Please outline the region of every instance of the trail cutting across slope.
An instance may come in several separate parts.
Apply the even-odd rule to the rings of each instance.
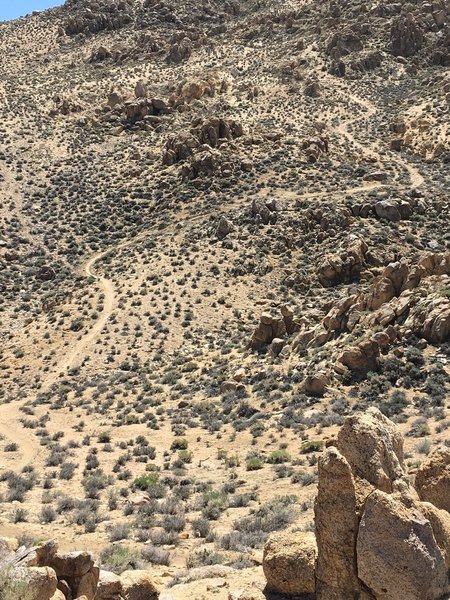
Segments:
[[[99,262],[110,254],[133,245],[146,236],[155,233],[156,225],[129,239],[95,254],[89,258],[82,268],[83,273],[96,280],[104,297],[103,307],[94,325],[65,353],[43,382],[43,391],[47,391],[58,379],[62,375],[82,364],[91,346],[96,342],[115,309],[116,294],[113,281],[98,273],[96,267]],[[19,455],[11,455],[11,468],[18,470],[33,462],[40,452],[41,448],[31,430],[23,428],[21,424],[22,414],[20,410],[25,401],[21,401],[0,405],[0,436],[4,439],[19,444]],[[381,166],[383,161],[377,150],[358,141],[350,131],[350,126],[373,117],[378,109],[371,103],[348,93],[347,97],[364,109],[363,115],[342,122],[335,130],[344,137],[365,156],[369,157]],[[380,182],[368,182],[363,185],[349,187],[338,191],[308,192],[303,193],[293,192],[284,195],[288,196],[293,195],[298,200],[320,197],[332,197],[341,198],[347,195],[381,188],[385,186]],[[397,157],[391,159],[408,172],[411,186],[416,187],[423,185],[424,179],[417,169],[406,161]],[[190,218],[188,222],[191,225],[217,212],[217,207]],[[160,231],[161,235],[166,235],[177,230],[178,222]],[[237,203],[229,208],[237,208]],[[4,461],[3,454],[0,461]],[[4,466],[0,463],[0,469]]]

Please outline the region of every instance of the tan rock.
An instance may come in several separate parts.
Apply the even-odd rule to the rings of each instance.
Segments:
[[[317,557],[317,545],[315,536],[312,532],[288,533],[283,532],[271,536],[264,548],[263,568],[269,590],[281,594],[292,595],[315,594],[315,565]]]
[[[86,596],[87,600],[93,600],[96,594],[97,586],[99,578],[100,569],[94,565],[90,571],[81,577],[77,583],[76,592],[77,596]]]
[[[339,254],[331,254],[324,257],[323,261],[319,266],[317,276],[320,283],[323,287],[331,287],[343,283],[348,283],[358,280],[362,269],[365,263],[365,255],[368,248],[364,241],[360,239],[356,239],[343,251]]]
[[[357,541],[357,562],[359,578],[372,590],[378,600],[436,600],[443,595],[447,587],[447,570],[442,553],[435,539],[431,524],[418,509],[406,507],[398,498],[376,489],[367,500],[359,529]]]
[[[395,288],[393,282],[389,278],[381,276],[381,277],[376,279],[372,289],[368,295],[367,302],[367,308],[370,310],[376,310],[395,297]]]
[[[424,515],[430,522],[432,527],[434,536],[443,556],[447,568],[450,569],[450,514],[445,510],[439,509],[431,503],[425,502],[415,502],[414,504]]]
[[[355,373],[366,373],[369,371],[376,371],[378,368],[378,360],[380,353],[380,349],[378,343],[373,340],[365,340],[359,344],[359,345],[347,348],[338,356],[338,361]]]
[[[286,332],[286,328],[284,320],[282,317],[277,317],[268,312],[264,312],[261,316],[259,325],[254,332],[250,342],[250,347],[255,350],[259,350],[266,345],[271,343],[275,338],[281,338]]]
[[[157,600],[159,596],[158,590],[149,572],[144,570],[128,570],[121,574],[120,578],[124,600]]]
[[[111,600],[115,598],[119,598],[122,591],[122,586],[121,581],[119,576],[113,573],[106,571],[100,570],[95,600]]]
[[[450,448],[438,448],[428,455],[416,473],[415,486],[421,499],[449,512],[450,513]]]
[[[318,465],[319,482],[318,487],[318,492],[315,504],[315,521],[318,552],[316,572],[316,588],[317,600],[347,600],[358,597],[360,590],[360,584],[355,570],[356,560],[356,540],[358,529],[358,519],[357,512],[358,508],[355,482],[348,462],[335,447],[330,447],[321,455]]]
[[[277,357],[280,353],[285,345],[285,341],[282,339],[277,337],[272,340],[272,341],[270,345],[270,355],[273,357]]]
[[[48,567],[20,567],[11,571],[11,584],[13,581],[26,583],[27,591],[26,600],[49,600],[55,593],[57,589],[57,579],[55,571]],[[11,588],[11,594],[15,594]],[[14,595],[9,596],[14,599]]]
[[[425,339],[434,344],[444,342],[450,339],[450,302],[443,302],[441,305],[436,307],[429,315],[424,323],[422,332]]]
[[[88,552],[83,551],[81,552],[71,552],[63,554],[57,554],[50,559],[49,564],[55,571],[59,578],[81,577],[91,570],[94,565],[94,560],[92,555]]]
[[[307,394],[318,397],[322,397],[325,393],[330,383],[330,379],[326,373],[321,371],[319,371],[315,374],[308,375],[302,384],[302,390]]]
[[[403,449],[403,438],[397,426],[373,406],[364,413],[348,417],[338,434],[338,448],[349,464],[354,475],[367,481],[376,488],[388,492],[393,492],[394,482],[405,478]]]

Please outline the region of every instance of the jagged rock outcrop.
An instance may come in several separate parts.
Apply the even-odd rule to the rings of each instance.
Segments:
[[[163,158],[163,165],[172,165],[187,158],[192,155],[194,149],[198,147],[198,140],[191,133],[185,133],[177,136],[169,138],[166,143]]]
[[[218,93],[225,93],[229,88],[230,84],[229,77],[214,71],[205,73],[198,77],[189,77],[184,79],[176,85],[169,99],[170,104],[181,109],[186,105],[194,101],[203,98],[213,98]]]
[[[361,342],[357,345],[346,348],[338,357],[338,362],[346,367],[355,373],[363,374],[372,371],[376,371],[378,368],[378,361],[380,354],[380,344],[375,340],[369,339]]]
[[[104,30],[116,30],[120,29],[132,21],[131,6],[130,0],[122,0],[119,2],[97,2],[91,1],[82,3],[79,7],[77,3],[73,2],[66,6],[73,6],[74,10],[68,17],[63,28],[67,36],[73,36],[82,33],[97,33]]]
[[[301,388],[304,393],[311,396],[318,397],[322,397],[325,393],[330,383],[330,379],[327,373],[322,371],[317,371],[319,372],[313,374],[309,374],[302,383]]]
[[[251,206],[251,212],[253,216],[257,222],[261,222],[266,225],[270,223],[275,224],[278,218],[278,208],[276,200],[272,199],[265,201],[253,198]]]
[[[396,56],[409,57],[413,55],[422,48],[424,41],[424,32],[411,13],[405,13],[396,18],[392,23],[391,30],[391,43],[392,53]]]
[[[88,600],[158,600],[159,592],[149,572],[140,570],[125,572],[119,577],[112,573],[100,570],[91,554],[85,551],[79,552],[59,553],[56,544],[53,540],[32,548],[19,548],[16,552],[12,552],[7,545],[2,547],[0,558],[0,571],[4,571],[12,585],[16,582],[24,582],[28,587],[26,598],[32,600],[66,600],[70,598]]]
[[[269,312],[264,312],[260,317],[260,322],[255,330],[249,343],[249,347],[254,350],[260,350],[278,338],[283,343],[283,337],[287,334],[293,333],[298,327],[297,323],[295,322],[292,310],[287,306],[283,306],[280,310],[281,316],[274,315]],[[279,350],[281,351],[282,345]]]
[[[381,52],[377,51],[371,51],[366,53],[351,61],[351,66],[353,70],[361,72],[366,72],[374,70],[381,66],[383,60],[383,56]]]
[[[250,343],[250,347],[254,350],[261,350],[264,346],[269,344],[276,338],[280,338],[286,334],[286,327],[283,317],[277,317],[265,311],[260,317],[260,321],[252,336]]]
[[[318,136],[305,139],[302,143],[302,148],[306,156],[309,163],[315,163],[323,155],[328,153],[329,149],[329,139],[325,136]]]
[[[449,512],[450,514],[450,449],[442,447],[435,450],[430,454],[426,458],[416,473],[415,482],[415,486],[421,499]]]
[[[172,165],[189,158],[193,158],[182,172],[183,177],[193,178],[202,173],[213,173],[220,170],[226,175],[231,168],[232,161],[228,160],[226,156],[222,156],[220,151],[216,148],[243,135],[243,128],[237,121],[218,118],[210,118],[205,120],[199,119],[193,122],[190,132],[185,132],[169,138],[166,143],[162,161],[164,165]]]
[[[212,117],[207,119],[198,119],[193,125],[191,132],[198,140],[200,144],[206,144],[213,148],[219,147],[221,140],[232,140],[242,136],[243,134],[243,128],[241,124],[234,120],[230,120]]]
[[[411,217],[412,211],[410,204],[404,201],[393,199],[385,199],[377,202],[373,208],[375,214],[378,218],[393,222],[397,222],[402,220],[406,220]]]
[[[157,600],[159,596],[158,591],[149,573],[149,572],[141,570],[127,570],[121,574],[120,579],[122,587],[122,595],[125,600]]]
[[[167,59],[168,62],[174,64],[178,64],[189,59],[192,53],[192,41],[187,37],[183,37],[180,39],[175,41],[170,47]]]
[[[434,344],[442,343],[450,339],[450,302],[443,300],[439,300],[429,313],[423,324],[421,331],[422,336],[427,340]]]
[[[230,220],[223,216],[221,216],[218,223],[216,230],[216,234],[219,239],[222,240],[226,237],[232,232],[234,228],[233,224]]]
[[[446,513],[418,500],[406,474],[403,456],[403,439],[397,427],[373,407],[364,414],[348,418],[339,433],[335,448],[331,446],[319,460],[319,479],[318,494],[315,507],[318,550],[317,577],[317,600],[358,597],[370,592],[376,600],[413,599],[425,598],[429,600],[436,600],[447,591],[447,545],[450,541]]]
[[[320,283],[324,287],[331,287],[343,283],[349,283],[358,280],[365,262],[365,255],[368,249],[364,241],[358,238],[351,244],[347,250],[342,252],[338,255],[334,254],[326,256],[318,269],[317,277]]]
[[[332,35],[327,44],[327,52],[333,59],[337,59],[341,57],[363,49],[363,44],[358,34],[356,34],[351,28],[347,28]]]
[[[403,438],[396,425],[380,413],[376,408],[361,414],[348,417],[339,432],[337,446],[341,452],[346,458],[354,475],[369,482],[372,486],[383,491],[392,492],[395,481],[400,480],[405,476],[405,468],[403,450]]]

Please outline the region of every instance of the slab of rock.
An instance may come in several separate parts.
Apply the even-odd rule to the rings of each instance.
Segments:
[[[360,585],[356,572],[356,542],[358,530],[358,505],[354,479],[349,464],[336,448],[330,447],[320,457],[318,465],[319,480],[317,497],[315,503],[315,519],[318,554],[316,572],[316,590],[317,600],[348,600],[352,598],[357,598],[360,591]]]
[[[100,570],[95,600],[114,600],[119,599],[122,591],[122,586],[121,581],[119,576],[111,572]]]
[[[348,417],[339,432],[337,445],[341,453],[347,460],[352,470],[353,475],[365,480],[378,489],[388,492],[392,492],[395,481],[405,478],[403,447],[403,438],[397,426],[380,412],[377,408],[373,407],[363,413]]]
[[[317,556],[317,545],[315,536],[312,532],[289,533],[282,532],[271,536],[264,548],[263,568],[267,581],[267,586],[270,591],[288,595],[302,595],[315,593],[315,568]]]
[[[96,593],[100,570],[97,566],[93,566],[90,571],[84,575],[80,578],[74,578],[77,580],[71,582],[77,598],[78,597],[83,595],[89,600],[94,600]]]
[[[438,344],[450,340],[450,302],[443,302],[437,305],[431,312],[423,325],[422,334],[425,339],[434,344]]]
[[[23,582],[27,587],[26,600],[50,600],[57,590],[57,579],[55,571],[48,567],[19,567],[11,570],[10,582]],[[15,591],[11,587],[9,598],[15,599]]]
[[[370,371],[376,371],[378,368],[378,361],[380,353],[379,345],[374,340],[365,340],[356,346],[345,349],[339,356],[337,361],[355,373],[366,373]]]
[[[447,568],[441,551],[435,539],[431,524],[421,512],[414,508],[407,508],[396,496],[377,490],[368,497],[360,524],[357,542],[357,562],[359,578],[372,590],[378,600],[437,600],[447,591]]]
[[[51,557],[48,565],[54,569],[58,577],[63,579],[77,577],[81,577],[90,571],[94,565],[94,561],[93,556],[88,552],[83,551],[79,552],[59,553]]]
[[[271,343],[276,338],[280,338],[282,341],[282,336],[286,334],[286,326],[283,318],[274,316],[267,312],[263,312],[260,318],[260,322],[253,334],[250,343],[250,347],[255,350],[260,350],[266,345]]]
[[[450,448],[439,448],[430,453],[416,473],[415,486],[421,499],[449,512],[450,513]]]
[[[144,570],[128,570],[121,574],[120,579],[122,587],[122,593],[124,600],[157,600],[159,597],[159,592],[149,572]]]

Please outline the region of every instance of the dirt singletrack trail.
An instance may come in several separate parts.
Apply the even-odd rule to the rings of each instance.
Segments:
[[[0,405],[0,437],[4,442],[17,444],[18,448],[17,452],[6,453],[2,452],[0,455],[0,472],[8,470],[19,472],[26,466],[35,462],[42,449],[33,433],[33,430],[23,427],[21,421],[23,414],[20,410],[24,403],[22,399],[6,404]]]
[[[96,342],[112,314],[116,304],[116,293],[113,281],[98,273],[97,266],[106,256],[131,246],[151,234],[167,235],[175,233],[179,228],[179,223],[184,219],[182,214],[177,222],[161,230],[156,224],[131,238],[95,254],[88,259],[80,269],[85,275],[96,280],[104,297],[103,307],[95,323],[61,358],[43,381],[42,391],[48,391],[61,375],[65,375],[69,371],[82,365],[92,345]],[[0,453],[0,470],[11,468],[18,471],[28,464],[34,463],[42,450],[37,439],[29,429],[25,429],[21,423],[23,415],[20,409],[26,401],[22,400],[0,405],[0,437],[7,442],[14,442],[18,444],[18,453]],[[347,97],[364,109],[363,115],[346,120],[336,127],[335,131],[345,138],[365,156],[371,158],[379,167],[383,166],[382,157],[373,145],[365,145],[357,140],[349,129],[351,125],[370,119],[377,113],[377,109],[371,102],[348,93]],[[303,192],[284,192],[283,197],[287,198],[292,197],[298,200],[322,197],[342,198],[349,194],[364,192],[385,187],[382,182],[368,182],[362,185],[349,187],[338,191]],[[412,187],[417,188],[424,184],[424,178],[415,167],[402,158],[392,157],[393,161],[407,171]],[[191,225],[218,212],[218,207],[190,217],[187,213],[185,221]],[[233,203],[227,207],[231,210],[240,207],[239,203]],[[298,209],[289,207],[289,211]]]
[[[350,125],[362,121],[367,121],[379,111],[374,104],[366,99],[361,98],[351,93],[345,92],[346,98],[359,105],[367,112],[361,117],[355,117],[354,119],[348,120],[340,124],[336,129],[337,132],[345,137],[366,156],[376,160],[378,166],[382,169],[383,165],[382,160],[380,155],[376,148],[371,144],[365,145],[358,141],[355,137],[349,130]],[[425,179],[418,170],[418,169],[406,160],[391,152],[389,156],[391,161],[407,171],[412,188],[417,188],[421,186],[425,183]]]
[[[95,274],[95,264],[111,251],[110,249],[92,256],[85,265],[83,270],[86,275],[95,279],[99,285],[104,297],[103,306],[97,320],[91,329],[85,334],[78,341],[56,366],[51,375],[44,383],[44,388],[50,387],[56,380],[60,374],[64,374],[68,371],[77,367],[82,363],[87,349],[96,341],[112,313],[114,309],[115,299],[115,290],[112,281],[103,276]]]

